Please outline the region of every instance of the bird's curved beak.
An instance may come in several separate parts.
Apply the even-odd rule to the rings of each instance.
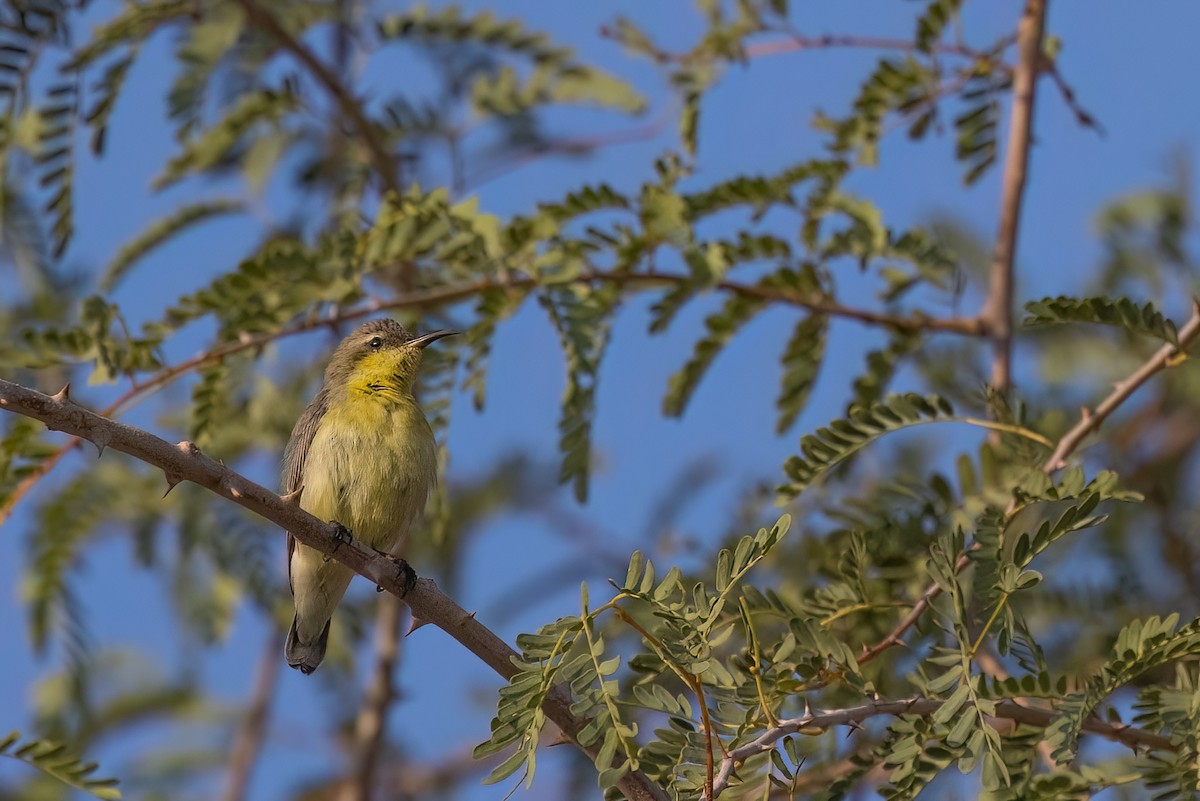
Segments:
[[[409,341],[408,345],[423,348],[437,340],[445,337],[459,334],[461,332],[445,329],[429,333],[413,339]]]

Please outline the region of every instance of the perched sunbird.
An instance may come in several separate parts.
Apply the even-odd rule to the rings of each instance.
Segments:
[[[415,338],[395,320],[381,319],[365,323],[341,342],[325,371],[323,386],[296,423],[284,453],[282,482],[286,493],[298,493],[301,508],[322,519],[339,523],[356,540],[385,553],[401,555],[411,525],[420,517],[436,481],[437,461],[435,437],[412,392],[425,346],[455,332],[442,330]],[[289,582],[296,610],[284,647],[287,663],[305,674],[313,673],[325,656],[332,614],[355,573],[349,568],[300,543],[289,533],[287,538]]]

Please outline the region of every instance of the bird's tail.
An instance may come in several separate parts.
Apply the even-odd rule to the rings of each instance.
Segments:
[[[309,675],[317,668],[324,658],[327,646],[331,621],[327,621],[320,634],[316,639],[310,642],[301,642],[297,632],[297,620],[294,616],[285,644],[285,658],[291,668],[299,669],[304,675]]]

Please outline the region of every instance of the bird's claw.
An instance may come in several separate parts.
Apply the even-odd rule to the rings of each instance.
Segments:
[[[324,561],[328,562],[332,555],[344,544],[350,544],[354,541],[350,530],[340,523],[336,521],[328,521],[335,528],[332,536],[334,543],[329,555],[325,556]]]
[[[393,556],[389,554],[381,554],[396,566],[396,579],[403,589],[400,597],[403,598],[415,587],[418,577],[414,569],[404,560]],[[382,586],[376,585],[376,592],[383,592],[384,588]]]

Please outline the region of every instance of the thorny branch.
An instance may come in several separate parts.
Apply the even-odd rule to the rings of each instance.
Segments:
[[[322,522],[304,510],[202,453],[193,443],[185,441],[175,445],[138,428],[96,415],[70,401],[67,387],[52,397],[0,378],[0,408],[42,421],[52,430],[60,430],[93,442],[102,453],[107,447],[125,453],[162,470],[169,488],[188,480],[290,531],[299,542],[339,561],[389,593],[403,599],[417,617],[442,629],[504,678],[510,678],[517,672],[512,660],[519,656],[514,650],[441,591],[431,579],[421,578],[407,594],[394,560],[356,541],[345,543],[336,536],[337,524]],[[567,687],[555,687],[542,705],[546,715],[574,742],[586,723],[571,712],[572,698]],[[630,801],[660,801],[666,797],[661,788],[639,771],[627,774],[617,785]],[[593,758],[598,747],[579,747]]]
[[[135,384],[100,413],[104,417],[116,416],[143,397],[180,377],[239,353],[264,347],[272,342],[325,327],[353,321],[380,312],[407,309],[429,309],[461,302],[491,289],[532,290],[539,284],[533,277],[511,274],[507,277],[407,292],[387,301],[375,301],[349,310],[337,310],[327,317],[311,317],[277,331],[256,335],[244,335],[237,340],[224,343]],[[928,331],[982,337],[985,328],[980,318],[934,317],[918,312],[902,315],[840,305],[826,297],[801,295],[785,289],[722,280],[716,289],[747,297],[794,306],[827,315],[908,332]],[[612,283],[646,288],[678,286],[691,280],[686,276],[663,273],[613,273],[601,271],[585,271],[574,279],[575,283]],[[15,488],[0,508],[0,526],[5,522],[16,504],[71,451],[82,443],[75,438],[35,467]]]
[[[706,801],[713,801],[729,784],[737,767],[753,756],[772,750],[781,738],[800,732],[815,733],[834,727],[858,724],[875,716],[931,715],[943,706],[944,701],[916,696],[898,700],[876,699],[862,705],[833,710],[811,711],[770,728],[755,739],[730,751],[722,760],[710,796],[706,796]],[[1095,718],[1088,718],[1083,725],[1083,730],[1136,749],[1176,750],[1170,738],[1130,726],[1113,725]],[[1020,705],[1017,698],[997,702],[993,718],[1042,727],[1049,726],[1054,716],[1054,712]]]

